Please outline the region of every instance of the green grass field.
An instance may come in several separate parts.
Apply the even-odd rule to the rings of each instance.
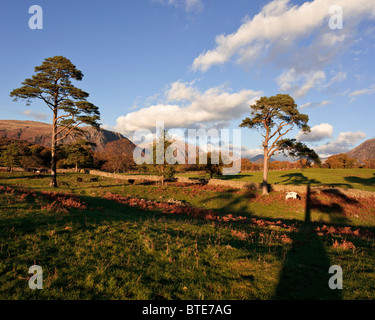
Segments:
[[[89,182],[90,175],[76,174],[59,175],[59,187],[56,191],[48,187],[49,176],[36,179],[32,175],[20,173],[0,173],[0,299],[172,299],[176,300],[215,299],[375,299],[375,198],[354,199],[338,194],[329,193],[302,195],[302,201],[285,200],[282,193],[273,192],[265,198],[257,192],[205,186],[196,187],[173,183],[158,185],[127,184],[113,179],[99,178],[99,182]],[[332,275],[327,272],[331,265],[340,265],[343,271],[344,290],[330,290],[327,284]],[[30,290],[28,268],[36,263],[43,268],[43,290]],[[164,202],[171,198],[183,201],[185,206],[168,205]],[[361,183],[373,178],[372,172],[361,171]],[[313,172],[304,169],[303,175],[313,180]],[[331,181],[328,176],[319,181]],[[77,182],[77,177],[81,177],[84,182]],[[348,176],[352,176],[354,171],[348,171]],[[343,173],[340,183],[347,176]]]
[[[314,169],[301,170],[301,169],[282,171],[269,171],[268,182],[271,184],[294,185],[304,185],[308,183],[314,186],[329,186],[370,191],[375,192],[375,169]],[[219,176],[215,175],[215,178],[237,181],[244,181],[260,183],[263,181],[263,172],[260,171],[256,172],[247,172],[241,173],[235,176]],[[198,175],[190,174],[178,174],[181,176],[194,177],[198,177]]]

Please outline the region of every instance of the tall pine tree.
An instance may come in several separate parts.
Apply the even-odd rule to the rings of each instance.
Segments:
[[[55,56],[50,58],[46,58],[40,66],[35,67],[36,74],[22,82],[22,87],[13,90],[10,95],[16,101],[20,99],[26,100],[28,105],[30,104],[32,99],[41,99],[53,113],[51,155],[51,178],[50,187],[57,187],[56,170],[56,148],[58,143],[74,131],[80,131],[79,126],[83,124],[91,126],[99,129],[100,114],[98,108],[93,104],[87,101],[89,94],[73,85],[71,79],[78,81],[82,81],[83,75],[69,59],[61,56]]]
[[[250,106],[251,110],[251,116],[244,119],[239,127],[246,127],[252,129],[257,129],[262,131],[264,156],[263,181],[263,195],[268,194],[268,165],[270,157],[282,152],[295,158],[304,158],[310,161],[320,164],[319,156],[311,149],[302,143],[295,140],[285,138],[286,134],[296,127],[300,129],[304,134],[312,131],[308,125],[309,117],[305,114],[300,113],[295,103],[294,99],[287,94],[277,94],[276,96],[266,97],[261,97],[255,104]]]

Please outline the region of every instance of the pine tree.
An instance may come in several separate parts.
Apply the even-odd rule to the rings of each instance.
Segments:
[[[3,165],[9,168],[11,173],[13,173],[14,166],[15,167],[16,167],[20,165],[20,158],[21,154],[20,147],[17,143],[13,143],[11,144],[10,144],[3,150],[1,154],[0,161]]]
[[[149,167],[150,172],[156,175],[161,176],[162,180],[162,186],[165,180],[169,179],[173,179],[175,174],[175,164],[173,164],[173,151],[169,148],[172,144],[172,139],[164,129],[159,134],[158,140],[152,145],[153,151],[152,150],[153,158],[153,165]]]
[[[208,152],[207,155],[207,162],[206,164],[202,164],[200,165],[200,169],[204,170],[205,172],[209,174],[211,179],[213,178],[214,174],[222,176],[223,172],[223,168],[224,164],[222,160],[222,156],[221,153],[215,152]]]
[[[56,170],[56,149],[58,142],[63,140],[74,131],[80,131],[79,126],[83,124],[99,129],[100,114],[98,108],[94,104],[87,102],[88,93],[76,87],[72,84],[71,79],[78,81],[82,81],[83,75],[69,59],[61,56],[55,56],[50,58],[46,58],[40,66],[35,67],[36,74],[22,82],[22,87],[13,90],[10,95],[16,101],[20,99],[26,100],[28,105],[30,104],[32,99],[41,99],[53,113],[51,155],[51,178],[50,187],[57,187]]]
[[[305,114],[300,114],[293,98],[286,94],[277,94],[276,96],[266,97],[261,97],[255,104],[250,106],[251,110],[251,116],[244,119],[239,127],[246,127],[252,129],[257,129],[262,131],[264,156],[263,171],[263,195],[268,194],[268,172],[269,168],[268,164],[271,156],[282,152],[290,156],[297,158],[303,158],[316,163],[321,163],[318,155],[304,144],[293,139],[285,139],[284,136],[297,126],[303,133],[307,133],[311,131],[308,124],[309,117]]]
[[[70,144],[66,144],[61,150],[65,158],[61,160],[62,164],[68,167],[74,167],[77,173],[79,168],[88,167],[92,167],[94,158],[92,148],[96,145],[83,139],[80,139],[75,142]]]

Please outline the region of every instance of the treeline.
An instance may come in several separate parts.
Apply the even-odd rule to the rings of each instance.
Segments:
[[[0,166],[4,167],[8,167],[11,172],[17,167],[28,168],[44,168],[49,166],[51,161],[51,149],[38,145],[33,144],[29,142],[22,140],[17,140],[4,138],[0,138]]]
[[[375,169],[375,159],[368,159],[361,162],[354,158],[350,158],[345,154],[339,154],[328,157],[325,162],[319,165],[309,163],[304,158],[294,162],[286,161],[273,161],[269,163],[269,170],[286,170],[295,169],[316,168],[341,169],[362,168]],[[259,171],[263,169],[263,163],[253,163],[247,159],[241,159],[241,171]]]
[[[95,145],[85,140],[81,139],[69,144],[58,145],[57,150],[57,168],[62,169],[73,168],[77,170],[85,168],[90,169],[97,169],[110,172],[124,172],[137,169],[132,158],[132,149],[128,146],[124,147],[123,143],[126,142],[131,145],[127,140],[120,140],[108,143],[102,152],[93,152]],[[14,168],[22,168],[26,170],[38,170],[42,169],[49,170],[51,162],[51,149],[40,145],[34,144],[24,140],[3,138],[0,138],[0,167],[6,167],[12,172]]]
[[[303,169],[313,167],[318,167],[317,165],[313,164],[312,164],[308,161],[304,159],[302,159],[294,162],[286,161],[277,161],[279,160],[273,161],[268,163],[269,170],[284,170],[299,169]],[[247,158],[243,158],[242,160],[241,158],[241,171],[245,172],[248,171],[259,171],[263,170],[263,163],[258,163],[252,162],[248,159]]]
[[[77,170],[85,168],[90,169],[95,169],[114,173],[129,172],[152,173],[158,173],[168,177],[168,175],[173,176],[176,172],[205,171],[211,175],[216,174],[220,174],[224,165],[220,163],[216,165],[211,164],[210,154],[206,165],[192,164],[182,164],[155,166],[146,165],[140,166],[136,165],[133,159],[133,152],[134,148],[130,142],[124,138],[113,142],[107,143],[105,147],[101,152],[93,152],[93,144],[84,140],[78,140],[74,143],[61,145],[57,149],[57,167],[62,169],[73,168]],[[40,145],[33,144],[27,141],[15,139],[0,138],[0,167],[6,167],[13,172],[13,168],[20,167],[24,169],[46,169],[50,167],[51,159],[51,149]],[[366,160],[361,162],[344,154],[338,154],[329,157],[320,167],[324,168],[337,169],[364,168],[375,169],[375,159]],[[294,162],[286,161],[274,161],[269,163],[269,170],[284,170],[313,168],[319,166],[309,163],[305,158]],[[263,163],[255,163],[244,157],[241,161],[241,172],[263,170]]]
[[[342,154],[333,155],[327,158],[326,162],[321,166],[323,167],[333,169],[341,169],[360,168],[375,169],[375,159],[367,159],[361,162],[354,158],[351,158],[347,156],[348,155],[342,153]]]

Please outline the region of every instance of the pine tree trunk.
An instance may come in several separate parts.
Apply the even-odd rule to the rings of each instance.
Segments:
[[[264,163],[263,173],[263,177],[262,194],[264,195],[268,195],[268,148],[265,148],[264,151],[264,160],[263,165]]]
[[[57,115],[57,111],[55,108],[54,113],[52,135],[51,157],[51,176],[50,187],[57,187],[56,170],[56,145],[57,145],[56,141],[57,125],[56,121]]]

